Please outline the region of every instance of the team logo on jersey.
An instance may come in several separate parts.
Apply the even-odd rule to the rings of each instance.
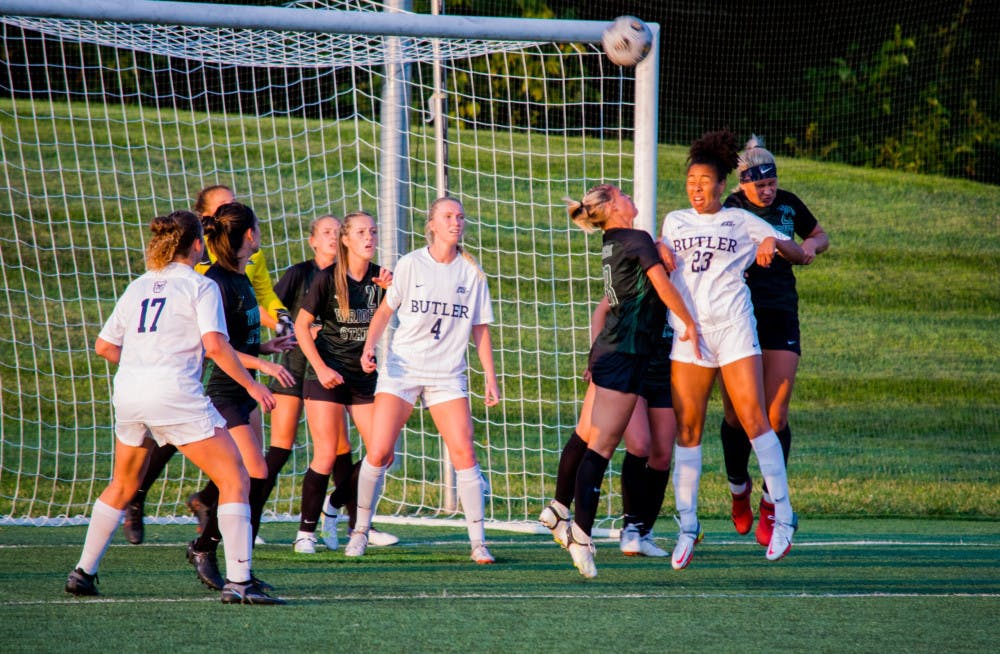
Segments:
[[[156,281],[153,286],[153,293],[158,294],[163,292],[166,286],[166,281]]]
[[[459,294],[466,294],[467,292],[466,287],[462,286],[459,286],[456,291]]]
[[[721,224],[722,227],[735,227],[735,223],[736,222],[727,220],[722,223]]]

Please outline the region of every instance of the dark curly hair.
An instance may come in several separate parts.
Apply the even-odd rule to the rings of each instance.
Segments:
[[[740,146],[734,133],[726,129],[705,133],[690,146],[688,160],[688,169],[691,165],[698,164],[710,165],[716,170],[719,181],[725,180],[729,173],[737,167],[739,150]]]

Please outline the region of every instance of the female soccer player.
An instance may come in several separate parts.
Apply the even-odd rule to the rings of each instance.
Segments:
[[[751,265],[746,276],[753,304],[759,342],[761,346],[766,408],[769,421],[781,443],[786,467],[791,445],[791,431],[788,422],[788,410],[801,352],[796,285],[791,262],[779,257],[768,267]],[[738,169],[741,189],[725,199],[724,206],[742,208],[761,218],[790,238],[796,233],[802,240],[803,266],[812,263],[817,255],[829,249],[829,238],[807,206],[795,195],[778,187],[777,168],[774,157],[754,135],[739,156]],[[721,437],[732,498],[732,519],[738,533],[747,534],[753,526],[754,516],[750,501],[752,484],[748,469],[751,446],[727,395],[723,392],[725,416],[721,424]],[[769,546],[774,524],[774,505],[765,483],[759,506],[760,517],[755,534],[758,544]]]
[[[147,272],[128,286],[96,341],[96,354],[117,365],[113,393],[116,439],[113,479],[95,503],[80,562],[67,579],[65,590],[75,595],[97,595],[96,582],[98,567],[124,514],[124,508],[137,489],[152,442],[172,443],[219,486],[220,504],[218,510],[220,532],[224,533],[227,580],[221,590],[223,603],[284,604],[283,600],[268,595],[251,580],[252,542],[247,470],[220,414],[205,395],[201,385],[202,355],[207,356],[251,398],[268,410],[274,407],[274,396],[249,373],[227,339],[227,330],[218,286],[191,269],[203,254],[202,226],[195,213],[181,211],[153,219],[147,253]]]
[[[687,327],[671,316],[675,337],[671,355],[673,400],[679,423],[675,455],[674,488],[681,531],[671,559],[674,570],[688,566],[695,546],[704,536],[697,518],[697,495],[701,469],[701,444],[708,399],[716,377],[720,372],[735,412],[749,437],[776,506],[775,535],[765,556],[776,561],[788,553],[797,524],[788,496],[788,483],[780,444],[766,417],[760,350],[757,340],[749,291],[742,275],[754,260],[764,268],[773,262],[776,250],[791,261],[801,261],[804,255],[800,247],[766,222],[741,209],[723,208],[721,201],[728,173],[736,167],[738,146],[731,131],[709,132],[693,143],[689,151],[686,188],[691,208],[668,213],[663,223],[661,255],[673,265],[672,280],[693,311],[699,339],[682,340]]]
[[[369,374],[376,371],[375,347],[394,313],[399,322],[378,378],[374,403],[374,414],[368,436],[362,431],[367,453],[359,470],[357,523],[345,548],[345,556],[357,557],[365,554],[371,520],[397,440],[419,397],[428,410],[449,452],[456,473],[458,494],[465,516],[472,548],[471,559],[481,565],[495,562],[485,543],[484,512],[484,484],[475,453],[467,377],[466,349],[471,333],[485,376],[484,402],[488,408],[498,404],[500,397],[495,373],[489,325],[493,318],[489,289],[483,272],[460,245],[466,221],[463,205],[455,199],[446,197],[435,200],[429,208],[425,233],[429,245],[399,258],[392,284],[372,318],[361,356],[362,369]]]
[[[221,291],[230,341],[244,366],[252,371],[259,370],[276,379],[286,387],[294,384],[294,378],[282,365],[259,358],[259,354],[279,354],[293,347],[293,334],[261,343],[260,332],[259,307],[250,282],[245,273],[247,259],[260,247],[260,235],[257,217],[249,207],[238,203],[232,203],[219,206],[214,215],[203,219],[207,244],[215,252],[217,259],[204,275],[217,283]],[[258,404],[223,369],[212,368],[205,389],[215,406],[225,419],[227,427],[235,440],[250,477],[251,525],[256,536],[266,496],[267,466],[262,449],[263,438],[261,421],[251,416]],[[208,519],[200,534],[187,548],[188,560],[195,568],[201,581],[213,588],[219,579],[214,557],[220,536],[215,517],[214,507],[210,507]]]
[[[353,469],[350,443],[343,425],[345,407],[363,437],[370,432],[377,373],[362,370],[361,355],[370,322],[384,294],[383,288],[391,278],[391,274],[372,262],[375,254],[377,231],[374,219],[364,211],[345,215],[339,237],[337,263],[318,273],[309,288],[296,315],[295,328],[303,355],[309,363],[303,384],[303,395],[313,448],[313,457],[303,479],[300,523],[294,546],[296,553],[315,553],[316,528],[322,509],[330,475],[342,459],[336,485],[351,486]],[[336,543],[335,523],[327,526],[326,544]],[[321,326],[313,341],[312,326],[318,322]]]
[[[671,403],[669,354],[672,342],[672,330],[666,322],[652,346],[649,364],[640,387],[633,412],[623,436],[626,447],[621,473],[623,517],[619,546],[623,554],[631,556],[665,557],[669,554],[654,543],[652,530],[661,510],[667,484],[676,433],[676,418]],[[587,444],[596,386],[589,384],[576,428],[564,447],[559,460],[555,497],[539,516],[540,522],[552,531],[554,540],[563,547],[568,546],[569,508],[574,496],[578,467],[587,449]],[[605,296],[596,308],[591,321],[591,340],[596,339],[606,321],[610,306]],[[589,368],[583,375],[588,382],[591,377]]]
[[[609,312],[603,327],[592,345],[590,356],[591,381],[595,389],[586,451],[581,459],[576,477],[575,500],[576,511],[568,535],[568,548],[580,575],[590,578],[597,576],[591,533],[599,501],[601,484],[610,459],[621,439],[633,412],[656,337],[663,330],[666,306],[675,320],[688,328],[681,338],[697,337],[693,320],[683,300],[669,279],[652,238],[647,232],[632,228],[638,211],[630,197],[613,185],[603,184],[589,190],[581,201],[568,200],[568,211],[572,221],[589,233],[600,228],[603,232],[602,267]]]

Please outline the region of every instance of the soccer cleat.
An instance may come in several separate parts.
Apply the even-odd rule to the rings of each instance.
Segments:
[[[759,518],[755,536],[757,541],[760,545],[765,547],[769,546],[772,536],[772,532],[774,528],[774,505],[766,501],[762,497],[759,507]]]
[[[143,503],[131,502],[126,506],[123,527],[123,531],[129,543],[134,544],[140,544],[144,541]]]
[[[732,498],[731,515],[736,532],[742,535],[749,533],[753,525],[754,517],[750,502],[750,498],[752,490],[752,484],[748,482],[745,491],[739,494],[735,494],[731,493]]]
[[[791,548],[793,536],[798,527],[798,521],[797,514],[793,513],[791,523],[784,523],[776,520],[774,523],[773,532],[766,553],[766,558],[770,561],[777,561],[787,555]]]
[[[641,537],[639,541],[639,554],[647,557],[660,558],[667,557],[668,553],[664,550],[656,545],[653,539],[652,532],[649,532]]]
[[[384,547],[393,545],[399,543],[399,538],[392,534],[378,530],[373,527],[369,529],[368,540],[368,545],[374,547]]]
[[[250,572],[250,581],[259,589],[265,592],[269,592],[275,590],[274,586],[262,580],[256,576],[252,570]]]
[[[350,535],[350,539],[344,549],[344,557],[360,557],[364,555],[368,544],[368,534],[357,530],[353,530]]]
[[[472,545],[471,560],[478,564],[486,565],[495,563],[495,559],[490,552],[485,544],[486,543],[479,542]]]
[[[200,535],[204,532],[210,518],[211,511],[211,507],[202,501],[199,493],[195,492],[189,496],[187,503],[188,508],[197,519],[196,533]]]
[[[330,498],[326,497],[321,514],[319,528],[317,532],[320,539],[328,550],[337,550],[339,547],[339,540],[337,532],[337,527],[339,520],[339,512],[330,502]]]
[[[79,567],[69,573],[65,586],[65,592],[78,596],[95,596],[99,595],[97,588],[97,574],[92,575],[85,572]]]
[[[704,534],[699,521],[696,526],[695,531],[680,531],[671,559],[671,564],[674,570],[679,570],[686,568],[692,559],[694,547],[703,540]]]
[[[568,545],[568,549],[574,565],[582,576],[586,578],[595,578],[598,573],[594,559],[596,550],[591,538],[585,543],[576,541],[571,533],[570,541]]]
[[[266,541],[258,534],[254,539],[254,546],[266,545]]]
[[[627,556],[634,556],[640,554],[641,545],[640,544],[641,536],[637,524],[628,524],[620,531],[620,551]]]
[[[282,605],[286,604],[285,600],[268,595],[252,578],[245,582],[236,582],[226,581],[221,593],[221,603],[228,604],[269,605]]]
[[[317,539],[313,532],[298,531],[296,538],[293,544],[293,549],[295,553],[304,554],[315,554]]]
[[[554,541],[565,549],[569,546],[569,514],[567,508],[554,501],[543,509],[539,516],[539,522],[551,531]]]
[[[187,559],[195,569],[197,576],[202,583],[211,589],[216,590],[222,590],[225,583],[218,566],[217,555],[215,551],[205,552],[198,551],[194,549],[195,541],[191,541],[187,547]]]

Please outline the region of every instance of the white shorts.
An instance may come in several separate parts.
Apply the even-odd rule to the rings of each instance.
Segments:
[[[701,359],[695,358],[692,340],[683,341],[679,340],[679,335],[675,332],[670,358],[674,361],[693,364],[708,368],[719,368],[740,359],[762,354],[756,328],[756,320],[752,314],[747,314],[747,321],[742,321],[699,335]]]
[[[457,379],[437,381],[431,384],[418,383],[402,378],[393,378],[380,373],[374,394],[387,393],[396,396],[415,406],[418,398],[425,408],[456,399],[463,398],[468,398],[467,379],[464,375]]]
[[[209,410],[204,417],[191,421],[170,425],[159,425],[151,426],[141,422],[116,422],[115,427],[116,438],[124,444],[135,447],[141,447],[145,438],[151,438],[160,446],[170,444],[178,447],[208,439],[214,436],[218,428],[225,428],[226,422],[214,407],[208,406]]]

